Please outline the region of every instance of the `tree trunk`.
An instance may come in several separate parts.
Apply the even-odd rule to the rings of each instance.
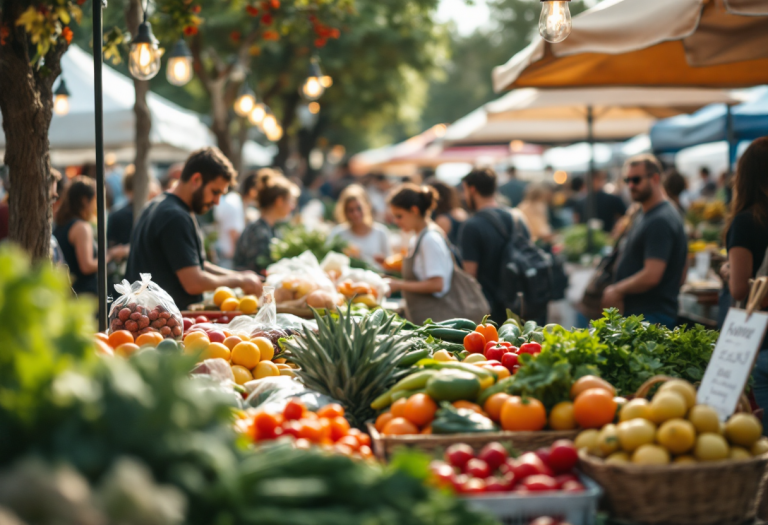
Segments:
[[[137,222],[147,200],[149,185],[149,161],[151,121],[151,115],[147,102],[147,94],[149,90],[149,82],[134,79],[135,95],[134,111],[135,115],[135,174],[133,180],[133,203],[134,223]],[[143,12],[140,0],[130,0],[129,6],[126,12],[126,23],[129,30],[133,35],[137,34],[139,25],[143,16]]]
[[[10,172],[9,205],[9,238],[20,245],[36,260],[48,259],[50,255],[51,224],[50,187],[50,162],[48,132],[53,112],[53,100],[52,85],[60,73],[60,60],[66,46],[57,44],[45,57],[45,66],[36,71],[30,64],[27,39],[23,28],[6,23],[10,31],[6,44],[0,48],[0,105],[6,142],[5,162]],[[15,20],[20,13],[9,7],[3,15],[3,22]]]
[[[233,153],[234,158],[232,159],[233,165],[238,174],[243,175],[245,171],[243,155],[244,146],[247,140],[248,131],[249,127],[246,118],[240,118],[238,122],[239,127],[238,134],[238,140]]]
[[[229,127],[230,123],[229,112],[229,107],[226,103],[225,98],[226,78],[217,78],[210,82],[208,87],[211,98],[211,108],[212,124],[211,129],[216,138],[218,147],[229,160],[234,162],[231,138]]]
[[[282,115],[281,125],[284,131],[283,135],[277,144],[278,148],[278,152],[272,163],[283,169],[290,154],[290,149],[291,143],[288,131],[290,127],[295,119],[297,107],[301,100],[298,91],[285,93],[282,98],[283,116]]]

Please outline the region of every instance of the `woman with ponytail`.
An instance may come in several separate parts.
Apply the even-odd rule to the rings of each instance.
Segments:
[[[260,212],[260,218],[247,226],[238,240],[235,250],[233,261],[236,270],[250,270],[263,275],[266,269],[272,262],[270,254],[270,242],[275,236],[275,225],[289,217],[295,208],[300,191],[298,187],[276,170],[268,169],[263,169],[258,171],[255,184],[256,194],[256,202]]]
[[[407,318],[420,325],[428,318],[439,321],[461,316],[479,321],[489,308],[478,283],[456,266],[453,256],[441,231],[431,220],[430,216],[437,204],[439,198],[436,190],[428,186],[419,186],[412,184],[404,184],[392,191],[388,201],[395,223],[402,231],[414,234],[409,244],[408,254],[403,263],[403,280],[391,279],[389,283],[391,291],[401,291],[406,301]]]

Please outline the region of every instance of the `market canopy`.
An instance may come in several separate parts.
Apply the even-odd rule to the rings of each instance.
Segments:
[[[727,105],[717,104],[706,107],[691,115],[681,115],[660,121],[651,128],[650,134],[653,150],[658,153],[673,153],[696,145],[728,140],[728,116]],[[731,113],[732,137],[734,141],[752,140],[768,134],[768,87],[764,86],[757,89],[753,95],[753,99],[740,105],[733,107]]]
[[[621,141],[646,132],[657,119],[692,112],[711,103],[734,103],[740,100],[724,90],[687,88],[589,88],[544,90],[529,88],[515,90],[492,102],[488,103],[451,125],[445,133],[444,141],[449,144],[475,144],[508,143],[513,140],[549,144],[559,144],[583,141],[589,137],[588,111],[591,107],[594,119],[593,136],[596,141]]]
[[[538,37],[531,44],[493,72],[494,89],[498,92],[514,88],[529,87],[547,88],[601,86],[653,86],[660,87],[689,86],[726,88],[749,87],[768,83],[768,0],[606,0],[591,9],[575,17],[571,34],[564,42],[551,44]]]
[[[81,152],[89,162],[94,159],[95,130],[94,123],[94,76],[92,56],[73,44],[62,58],[62,74],[70,94],[70,112],[65,116],[54,115],[49,130],[50,147],[55,158],[55,151],[64,150],[70,153],[62,155],[63,159],[74,161]],[[213,143],[211,133],[196,113],[186,110],[155,94],[150,92],[146,98],[152,117],[150,140],[157,153],[167,157],[185,158],[187,152]],[[104,142],[106,151],[118,153],[127,149],[133,150],[135,142],[135,118],[133,108],[135,101],[134,81],[105,65],[103,71]],[[5,147],[5,138],[0,127],[0,150]]]

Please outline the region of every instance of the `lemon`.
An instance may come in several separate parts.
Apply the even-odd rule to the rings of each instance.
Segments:
[[[753,456],[757,456],[762,455],[768,452],[768,437],[762,437],[752,446],[750,451]]]
[[[748,450],[741,447],[731,447],[729,455],[729,459],[738,461],[741,460],[748,460],[752,458],[752,454]]]
[[[637,449],[633,454],[631,459],[633,463],[643,465],[665,465],[670,463],[670,456],[666,449],[658,445],[650,444],[644,444]]]
[[[680,379],[673,379],[665,383],[659,388],[659,392],[671,391],[676,392],[681,395],[686,403],[687,410],[696,405],[696,389],[687,381]]]
[[[656,434],[656,441],[661,445],[674,454],[682,454],[692,449],[696,440],[696,432],[694,426],[688,421],[681,419],[673,419],[663,423]]]
[[[233,290],[227,287],[220,287],[215,290],[213,297],[213,301],[216,306],[220,307],[224,301],[230,298],[234,298],[235,294]]]
[[[260,353],[260,361],[271,361],[274,356],[275,352],[274,347],[272,343],[269,339],[262,337],[256,337],[250,341],[257,347]]]
[[[626,403],[621,409],[619,413],[619,421],[622,422],[640,418],[650,420],[651,413],[648,400],[643,398],[636,398]]]
[[[253,375],[255,379],[261,379],[267,377],[273,376],[277,376],[281,375],[279,370],[275,364],[270,361],[260,361],[253,370]]]
[[[207,347],[203,352],[201,356],[204,359],[211,359],[220,358],[229,361],[230,359],[230,350],[224,344],[220,343],[210,343]]]
[[[242,385],[249,381],[254,379],[250,371],[246,368],[242,366],[238,365],[232,365],[231,369],[233,373],[236,384]]]
[[[714,433],[720,433],[720,423],[718,415],[714,408],[707,405],[697,405],[692,407],[688,415],[688,419],[694,426],[698,433],[703,433],[707,432]]]
[[[651,422],[645,419],[632,419],[632,420],[619,423],[617,427],[617,432],[620,444],[622,449],[627,452],[632,452],[643,445],[650,444],[654,442],[656,431],[656,426]]]
[[[246,295],[240,299],[239,306],[239,310],[245,314],[249,315],[255,313],[258,308],[258,300],[255,296],[251,295]]]
[[[448,351],[443,349],[438,351],[434,353],[433,358],[434,359],[440,362],[446,362],[456,360]],[[485,360],[485,358],[482,359]]]
[[[727,442],[724,437],[719,434],[711,433],[704,433],[698,436],[695,447],[694,452],[695,457],[700,461],[714,461],[727,459],[729,455],[729,448]]]
[[[630,462],[631,460],[630,456],[626,452],[620,451],[613,453],[604,460],[608,464],[625,464]]]
[[[588,429],[581,432],[574,441],[574,446],[579,450],[583,448],[587,449],[588,453],[601,457],[601,452],[598,443],[599,431],[595,429]]]
[[[598,445],[603,456],[608,456],[619,450],[619,443],[616,424],[607,424],[601,430],[598,437]]]
[[[668,420],[676,418],[683,418],[687,411],[687,407],[685,399],[679,393],[669,390],[667,391],[660,391],[655,394],[649,406],[650,410],[651,420],[657,424],[660,424]]]
[[[469,354],[463,361],[464,363],[473,364],[471,363],[482,362],[486,360],[486,359],[483,354],[475,353],[471,354]]]
[[[725,436],[731,444],[736,445],[750,449],[758,440],[762,435],[762,424],[754,415],[750,414],[739,413],[732,416],[725,425]]]
[[[236,344],[232,351],[231,358],[233,364],[242,366],[248,369],[252,369],[257,366],[261,358],[259,349],[253,342],[243,342]]]
[[[234,311],[238,310],[240,303],[238,299],[234,298],[226,298],[220,306],[221,311]]]
[[[673,463],[678,464],[693,464],[697,463],[696,459],[692,456],[688,455],[683,455],[674,459]]]
[[[201,333],[202,337],[190,337],[195,334],[193,333],[184,340],[184,349],[185,353],[190,354],[195,354],[206,349],[210,345],[210,341],[206,334],[202,334]]]

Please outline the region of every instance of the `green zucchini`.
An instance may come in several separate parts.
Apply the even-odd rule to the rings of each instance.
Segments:
[[[398,400],[405,398],[409,398],[413,395],[420,393],[424,393],[427,391],[423,388],[418,389],[410,390],[402,390],[393,392],[391,397],[393,403]]]
[[[440,326],[442,325],[431,325],[427,327],[427,332],[434,337],[445,341],[459,343],[463,343],[464,339],[471,331],[465,330],[461,330]]]
[[[399,361],[397,366],[403,368],[409,367],[415,364],[422,359],[429,357],[430,353],[429,349],[424,348],[411,351],[404,355]]]
[[[477,323],[468,319],[456,318],[443,321],[436,323],[438,325],[456,329],[461,330],[466,330],[473,331],[477,327]]]

